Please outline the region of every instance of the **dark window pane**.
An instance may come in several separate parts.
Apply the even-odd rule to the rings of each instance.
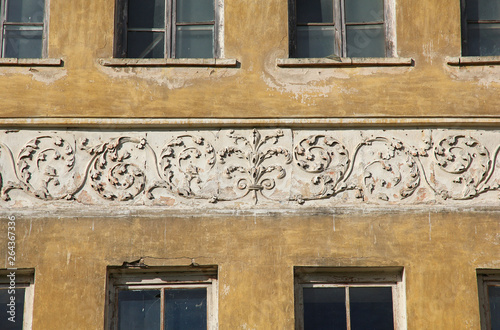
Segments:
[[[467,19],[472,20],[500,20],[500,0],[468,0],[466,4]]]
[[[15,294],[9,294],[8,289],[0,289],[0,306],[2,306],[2,314],[0,318],[0,329],[4,330],[21,330],[23,325],[24,300],[25,296],[25,289],[15,288]],[[12,307],[8,305],[11,301],[11,295],[16,299],[14,301],[15,305],[14,309],[15,313],[14,323],[7,319],[13,316],[7,312],[12,311]]]
[[[132,58],[164,58],[164,33],[160,32],[129,32],[127,36],[127,57]]]
[[[500,24],[468,24],[468,48],[469,50],[467,55],[472,56],[491,56],[500,55]]]
[[[118,322],[119,330],[156,329],[160,329],[161,301],[161,294],[160,290],[142,290],[138,291],[120,291],[118,297]]]
[[[185,329],[194,330],[200,329],[207,330],[207,292],[205,288],[198,289],[165,289],[165,330],[183,330]]]
[[[42,23],[44,18],[44,12],[45,0],[7,0],[7,22],[33,22]]]
[[[364,330],[368,329],[373,330],[394,330],[393,314],[392,287],[372,287],[368,288],[352,287],[349,290],[351,321],[351,330]]]
[[[364,22],[379,22],[384,21],[384,0],[345,0],[345,12],[346,22],[357,22],[355,23]]]
[[[177,26],[176,45],[176,58],[213,58],[214,54],[213,50],[214,46],[214,27],[211,25],[198,25],[194,26]]]
[[[128,28],[165,28],[165,0],[129,0],[128,15]]]
[[[489,286],[488,289],[488,295],[490,308],[491,320],[491,324],[492,330],[500,330],[500,286]]]
[[[296,6],[297,14],[297,23],[333,23],[333,0],[297,0]]]
[[[177,0],[177,9],[176,7],[177,15],[177,22],[184,22],[188,23],[199,22],[209,22],[214,21],[214,0]]]
[[[346,329],[345,288],[303,288],[304,323],[304,330],[341,329]]]
[[[41,58],[42,54],[42,40],[43,32],[41,27],[31,27],[9,26],[4,26],[4,57],[19,58]]]
[[[295,57],[302,58],[306,58],[325,57],[334,54],[335,32],[335,28],[332,26],[299,26],[297,29],[297,48]]]
[[[347,57],[385,57],[385,40],[384,25],[361,25],[359,26],[346,26],[347,52]]]

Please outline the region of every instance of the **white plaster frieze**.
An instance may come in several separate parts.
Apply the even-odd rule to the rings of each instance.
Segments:
[[[499,204],[500,171],[497,160],[500,147],[500,130],[414,129],[327,130],[275,128],[257,129],[236,128],[228,129],[127,131],[123,130],[5,130],[0,132],[0,208],[33,208],[75,205],[117,205],[157,207],[184,209],[226,208],[230,209],[265,208],[286,208],[355,206],[364,207],[427,205],[462,206],[479,205],[491,206]]]

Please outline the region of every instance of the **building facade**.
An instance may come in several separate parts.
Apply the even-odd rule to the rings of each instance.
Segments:
[[[335,326],[356,329],[494,329],[500,325],[500,171],[497,157],[500,149],[500,55],[497,25],[500,20],[500,1],[441,0],[319,1],[289,0],[140,1],[102,0],[1,0],[0,121],[1,255],[5,256],[0,279],[0,325],[14,329],[148,329],[176,327],[183,329],[317,329]]]

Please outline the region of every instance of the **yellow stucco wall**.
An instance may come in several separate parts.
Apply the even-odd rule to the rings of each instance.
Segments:
[[[184,67],[148,68],[127,68],[105,67],[99,64],[99,58],[112,58],[114,14],[114,0],[77,0],[71,1],[51,0],[48,48],[49,58],[63,58],[63,67],[0,67],[0,97],[2,101],[0,117],[257,117],[302,117],[419,116],[486,116],[497,115],[500,66],[451,66],[446,63],[446,56],[461,56],[459,0],[417,1],[396,0],[397,55],[401,57],[413,58],[416,64],[410,67],[320,68],[278,68],[275,59],[288,57],[287,0],[247,1],[225,0],[225,57],[235,59],[240,63],[238,68]]]
[[[219,292],[219,329],[292,329],[294,325],[293,286],[293,266],[404,266],[406,280],[406,296],[408,329],[479,329],[479,308],[476,277],[476,268],[500,268],[498,236],[498,213],[452,212],[381,213],[363,213],[290,216],[279,215],[259,216],[201,216],[169,217],[168,213],[145,217],[84,217],[32,218],[21,214],[17,214],[17,267],[35,267],[35,295],[33,329],[102,329],[104,322],[106,267],[135,259],[141,256],[150,256],[164,259],[144,258],[148,265],[189,265],[191,256],[198,264],[218,264]],[[2,244],[0,251],[1,255],[6,255],[6,247]],[[1,232],[6,232],[5,222],[1,222]]]

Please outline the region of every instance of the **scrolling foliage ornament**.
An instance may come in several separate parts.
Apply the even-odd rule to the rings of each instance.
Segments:
[[[270,194],[265,193],[265,191],[273,191],[276,185],[276,181],[285,178],[286,172],[284,165],[290,164],[292,160],[291,154],[285,147],[275,146],[284,135],[283,130],[277,130],[273,133],[262,135],[255,129],[253,129],[249,138],[235,133],[235,131],[230,131],[228,137],[233,141],[233,145],[224,148],[218,152],[220,162],[223,166],[223,174],[226,178],[235,182],[237,189],[244,193],[236,197],[223,200],[234,200],[242,198],[252,193],[255,204],[258,202],[258,197],[261,196],[269,200],[273,199]]]

